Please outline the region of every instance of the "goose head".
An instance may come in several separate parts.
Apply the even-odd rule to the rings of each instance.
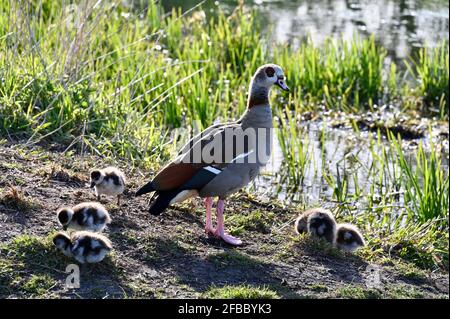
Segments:
[[[57,217],[59,222],[63,227],[64,230],[66,230],[71,221],[74,214],[74,210],[68,207],[64,207],[60,209],[59,209],[57,213]]]
[[[101,170],[95,169],[97,170],[93,170],[90,174],[90,188],[94,188],[94,187],[102,182],[105,176],[104,172]]]
[[[265,64],[258,69],[253,77],[253,85],[257,87],[261,87],[269,89],[274,85],[279,87],[285,91],[289,91],[289,87],[287,86],[285,81],[286,79],[283,70],[279,65],[273,64]]]

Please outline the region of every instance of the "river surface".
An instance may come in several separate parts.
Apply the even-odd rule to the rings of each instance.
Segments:
[[[259,18],[272,40],[278,42],[289,42],[295,47],[310,37],[314,44],[320,45],[328,37],[351,39],[355,33],[365,38],[374,33],[377,43],[388,49],[388,56],[395,61],[415,54],[418,49],[426,44],[433,47],[441,41],[449,38],[449,1],[435,0],[396,0],[363,1],[349,0],[318,0],[314,1],[296,0],[254,0],[244,2],[246,6],[255,8],[259,14]],[[219,1],[207,0],[201,5],[207,15],[213,15],[218,6],[230,12],[236,7],[238,1]],[[166,12],[174,7],[181,7],[185,11],[193,7],[201,1],[198,0],[162,0],[162,4]]]

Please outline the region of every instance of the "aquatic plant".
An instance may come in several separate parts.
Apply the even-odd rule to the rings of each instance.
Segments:
[[[407,67],[410,73],[414,76],[417,83],[416,94],[424,100],[424,109],[432,114],[439,114],[441,118],[448,117],[449,99],[449,45],[448,41],[442,41],[439,45],[434,48],[425,47],[420,49],[417,57],[411,57],[409,61],[405,61]]]
[[[440,157],[433,143],[432,139],[430,139],[430,151],[426,152],[420,143],[416,152],[414,160],[414,165],[411,163],[414,159],[407,159],[401,147],[401,139],[395,137],[391,132],[390,137],[390,141],[396,152],[403,182],[404,195],[404,199],[410,217],[419,221],[424,222],[435,219],[439,219],[439,224],[444,227],[448,227],[449,200],[449,172],[444,170]]]

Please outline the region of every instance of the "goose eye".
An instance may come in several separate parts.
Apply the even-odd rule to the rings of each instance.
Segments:
[[[267,67],[265,71],[268,77],[273,77],[275,75],[275,71],[273,67]]]

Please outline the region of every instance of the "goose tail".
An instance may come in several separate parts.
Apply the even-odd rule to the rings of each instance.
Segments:
[[[152,192],[156,190],[152,181],[146,184],[139,189],[137,191],[135,195],[136,196],[140,196],[147,193]]]
[[[151,204],[149,208],[149,213],[152,215],[159,215],[165,211],[169,206],[172,199],[176,197],[178,195],[179,191],[163,191],[158,193],[155,199]]]

